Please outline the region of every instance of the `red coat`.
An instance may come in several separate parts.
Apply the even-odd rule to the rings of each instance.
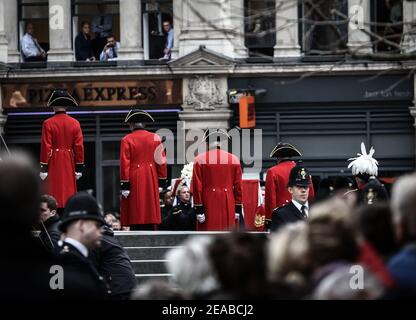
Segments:
[[[291,195],[288,190],[287,186],[291,169],[297,164],[293,161],[284,161],[268,169],[266,179],[265,200],[266,220],[271,220],[272,213],[274,209],[285,205],[292,199]],[[309,192],[309,200],[314,200],[314,188],[312,183]]]
[[[236,225],[235,214],[235,205],[242,205],[242,172],[239,159],[234,155],[220,149],[213,149],[199,155],[195,158],[192,181],[192,187],[195,206],[203,205],[206,218],[204,223],[197,223],[197,230],[206,231],[213,231],[234,229]]]
[[[124,137],[121,142],[120,153],[120,179],[122,183],[128,182],[130,193],[127,199],[123,196],[121,198],[121,225],[126,226],[136,224],[161,224],[161,219],[159,193],[159,183],[158,179],[166,179],[167,175],[167,167],[165,154],[163,145],[159,136],[146,130],[136,130]]]
[[[255,222],[255,214],[257,209],[259,205],[259,180],[242,180],[242,195],[244,210],[245,229],[248,231],[256,231]]]
[[[84,155],[83,136],[79,122],[65,113],[58,113],[43,122],[40,158],[40,162],[42,166],[47,166],[48,175],[45,181],[47,192],[56,199],[60,208],[64,207],[69,197],[77,192],[75,173],[75,164],[82,165],[84,161]]]

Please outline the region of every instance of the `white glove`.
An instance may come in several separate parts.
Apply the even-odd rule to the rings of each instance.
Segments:
[[[205,216],[205,214],[198,214],[197,217],[197,221],[200,223],[204,223],[206,219]]]
[[[129,190],[122,190],[121,195],[122,193],[122,197],[123,196],[126,198],[129,196],[130,192]]]
[[[40,177],[43,181],[44,180],[47,178],[48,174],[49,173],[44,172],[40,172]]]
[[[238,220],[240,218],[240,214],[236,213],[235,214],[235,220]]]
[[[76,180],[78,180],[82,177],[82,173],[80,172],[75,172]]]

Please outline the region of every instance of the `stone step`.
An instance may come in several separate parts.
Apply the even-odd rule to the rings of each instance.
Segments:
[[[167,273],[165,264],[166,260],[131,260],[132,266],[135,273],[136,274],[162,274]]]
[[[163,273],[165,274],[136,274],[136,279],[138,284],[142,284],[149,281],[164,281],[168,282],[170,277],[171,277],[171,274]]]
[[[173,246],[164,246],[162,247],[124,247],[126,250],[131,260],[161,260],[165,259],[165,256],[168,251],[177,247]]]
[[[179,245],[186,239],[190,236],[197,235],[214,235],[218,234],[227,233],[227,232],[188,232],[174,231],[120,231],[114,233],[120,243],[124,247],[158,247],[175,246]]]

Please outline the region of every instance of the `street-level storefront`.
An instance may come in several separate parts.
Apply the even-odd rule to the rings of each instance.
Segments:
[[[275,160],[269,158],[269,154],[278,141],[290,142],[299,148],[303,154],[302,160],[316,177],[324,178],[341,175],[350,175],[347,159],[355,156],[360,150],[361,141],[365,142],[366,146],[375,148],[375,157],[379,162],[379,177],[393,177],[405,172],[413,171],[415,167],[415,136],[413,124],[414,120],[408,108],[413,105],[413,78],[407,74],[383,75],[379,74],[315,76],[231,78],[228,83],[229,89],[240,89],[249,88],[259,90],[255,98],[256,128],[263,129],[263,171],[275,164]],[[238,113],[234,119],[238,121]]]
[[[155,118],[155,123],[149,124],[148,129],[154,132],[161,128],[170,129],[176,135],[177,121],[182,102],[182,80],[178,79],[164,80],[142,80],[90,81],[84,79],[80,81],[66,81],[62,82],[42,81],[31,82],[27,81],[9,82],[1,84],[2,92],[4,113],[8,115],[4,130],[4,135],[9,147],[17,147],[31,153],[35,158],[39,159],[42,122],[53,114],[52,110],[45,107],[50,94],[54,88],[67,88],[80,104],[78,108],[68,109],[69,114],[79,120],[83,131],[85,151],[85,169],[83,177],[78,182],[78,190],[91,190],[97,198],[103,205],[105,210],[119,210],[119,162],[120,140],[130,130],[124,122],[125,116],[132,106],[138,106],[147,111]],[[169,177],[175,168],[170,166]]]

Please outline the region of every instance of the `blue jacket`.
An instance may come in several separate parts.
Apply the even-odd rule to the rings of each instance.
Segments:
[[[416,244],[411,244],[403,248],[399,253],[392,257],[388,264],[388,268],[397,284],[400,296],[415,297],[416,295]]]

